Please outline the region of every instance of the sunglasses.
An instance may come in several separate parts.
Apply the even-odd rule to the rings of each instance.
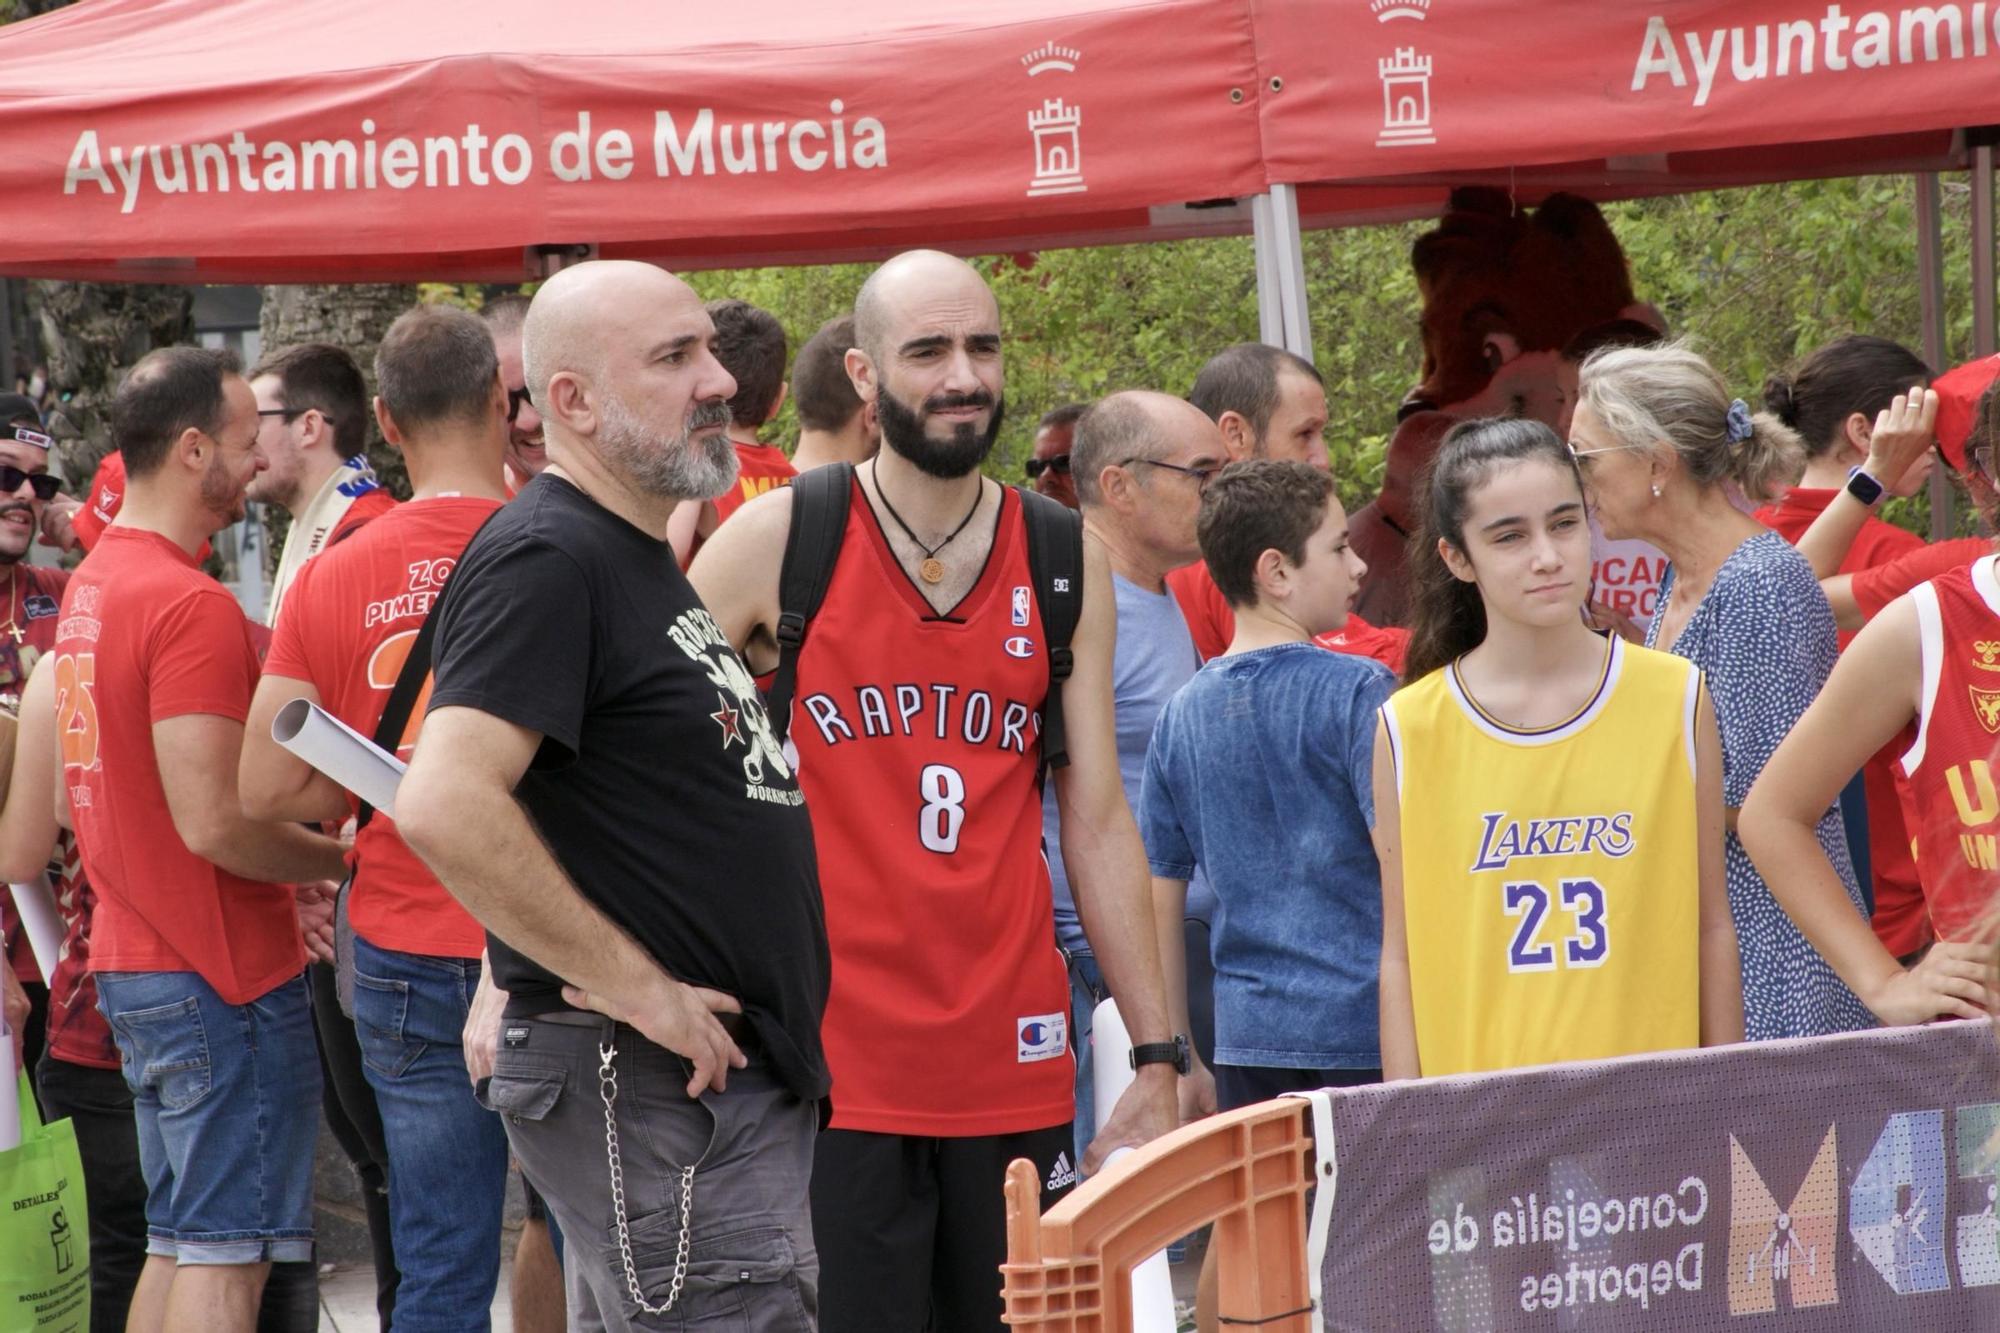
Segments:
[[[1065,454],[1046,459],[1029,458],[1024,465],[1027,476],[1031,479],[1037,479],[1046,471],[1065,476],[1071,472],[1071,455]]]
[[[508,391],[507,401],[508,407],[506,419],[509,424],[515,423],[523,406],[534,407],[528,387]]]
[[[10,495],[17,491],[24,482],[31,484],[35,498],[44,502],[51,500],[60,492],[63,484],[60,478],[51,473],[30,473],[10,465],[0,464],[0,492]]]

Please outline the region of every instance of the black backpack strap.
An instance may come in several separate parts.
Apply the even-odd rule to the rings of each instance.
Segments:
[[[854,465],[843,462],[812,468],[793,479],[789,533],[781,565],[779,599],[780,612],[775,630],[780,659],[765,698],[765,707],[777,741],[782,744],[787,737],[799,655],[811,621],[824,601],[839,554],[850,509]]]
[[[1049,654],[1049,691],[1043,710],[1041,745],[1044,768],[1051,771],[1068,765],[1063,706],[1063,686],[1074,668],[1071,641],[1082,610],[1084,569],[1083,528],[1080,513],[1024,487],[1017,487],[1026,520],[1029,564]]]
[[[439,618],[438,608],[442,601],[441,593],[433,602],[391,691],[373,738],[375,744],[392,755],[396,752],[418,696],[430,674],[433,643]],[[367,826],[376,811],[365,799],[360,803],[356,818],[356,833]]]
[[[372,740],[377,746],[392,755],[396,753],[416,702],[431,673],[433,646],[445,589],[439,587],[386,702]],[[376,811],[365,800],[360,803],[356,818],[356,833],[367,826]],[[501,509],[496,508],[473,534],[460,554],[460,560],[484,528]]]

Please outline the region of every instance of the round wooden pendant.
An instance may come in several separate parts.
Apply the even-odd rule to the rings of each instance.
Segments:
[[[941,561],[933,557],[925,559],[920,565],[918,571],[920,577],[925,583],[933,585],[940,583],[945,576],[945,568]]]

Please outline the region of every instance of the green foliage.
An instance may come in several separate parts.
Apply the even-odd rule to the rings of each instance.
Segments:
[[[1765,375],[1831,337],[1854,330],[1880,333],[1920,349],[1914,186],[1906,176],[1798,183],[1612,204],[1605,209],[1626,250],[1638,294],[1661,307],[1676,333],[1690,338],[1754,403]],[[1050,407],[1131,386],[1186,393],[1202,361],[1224,345],[1258,336],[1251,241],[1233,238],[1076,250],[978,260],[999,298],[1007,340],[1009,416],[988,470],[1005,479],[1019,478],[1038,416]],[[1419,375],[1418,298],[1408,259],[1411,242],[1429,223],[1310,233],[1304,243],[1315,358],[1328,384],[1332,460],[1343,493],[1352,505],[1374,494],[1397,406]],[[778,313],[797,348],[827,318],[848,311],[868,265],[701,272],[689,278],[703,297],[737,296]],[[1969,188],[1964,178],[1947,177],[1943,186],[1949,365],[1970,356]],[[1919,529],[1928,524],[1928,504],[1920,497],[1892,505],[1890,516]],[[788,408],[766,437],[788,443],[797,430]]]

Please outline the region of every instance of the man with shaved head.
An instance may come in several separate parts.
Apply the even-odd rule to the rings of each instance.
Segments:
[[[848,515],[826,595],[798,654],[790,731],[813,821],[836,978],[823,1029],[836,1090],[832,1122],[815,1149],[813,1212],[822,1265],[821,1327],[829,1333],[999,1330],[1002,1310],[993,1276],[1006,1251],[1002,1183],[1010,1159],[1032,1159],[1049,1204],[1114,1148],[1143,1142],[1175,1125],[1176,1051],[1163,994],[1144,857],[1120,781],[1110,690],[1116,610],[1103,549],[1087,547],[1071,674],[1061,687],[1070,762],[1054,771],[1063,847],[1085,932],[1135,1039],[1154,1048],[1080,1164],[1070,1138],[1073,1088],[1066,977],[1054,941],[1048,872],[1041,851],[1041,720],[1051,693],[1050,661],[1023,505],[1050,503],[981,477],[1004,411],[1004,381],[998,304],[980,276],[959,258],[921,250],[895,257],[870,276],[856,301],[856,342],[845,362],[858,395],[877,409],[884,448],[842,479]],[[794,487],[751,500],[697,556],[691,578],[731,643],[762,671],[775,661],[781,572],[795,497]]]
[[[735,382],[715,358],[713,322],[685,283],[648,264],[594,261],[562,270],[538,291],[524,325],[525,376],[541,415],[549,463],[468,545],[435,610],[435,681],[425,722],[393,813],[404,840],[485,928],[493,980],[510,995],[483,1101],[503,1116],[510,1145],[563,1231],[572,1329],[699,1328],[725,1310],[757,1329],[812,1329],[818,1277],[807,1196],[813,1138],[829,1083],[818,1034],[828,981],[827,950],[807,814],[794,770],[776,741],[749,673],[680,573],[665,532],[677,504],[714,497],[734,481],[736,455],[726,434]]]
[[[1112,394],[1075,417],[1070,473],[1086,530],[1106,550],[1118,617],[1113,682],[1118,758],[1127,801],[1136,810],[1153,724],[1169,698],[1192,676],[1202,663],[1185,620],[1165,581],[1170,572],[1200,557],[1195,528],[1200,498],[1212,476],[1229,460],[1226,445],[1214,422],[1187,401],[1149,390]],[[1070,973],[1072,1025],[1078,1060],[1075,1137],[1080,1152],[1095,1131],[1092,1034],[1094,1010],[1107,991],[1079,919],[1060,851],[1060,811],[1051,791],[1044,803],[1044,834],[1054,891],[1056,933]],[[1204,879],[1194,880],[1187,902],[1159,915],[1163,961],[1170,964],[1183,952],[1183,917],[1206,923],[1212,904]],[[1170,1006],[1184,994],[1199,1000],[1212,976],[1206,957],[1188,953],[1188,980],[1170,966],[1165,973]],[[1201,1081],[1183,1085],[1188,1110],[1213,1111],[1212,1084]],[[1175,1030],[1194,1032],[1196,1025],[1176,1010]]]

